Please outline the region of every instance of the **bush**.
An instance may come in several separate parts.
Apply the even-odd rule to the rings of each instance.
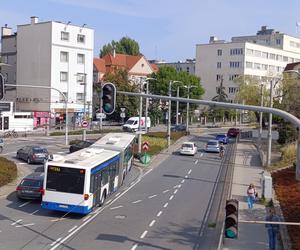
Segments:
[[[289,144],[281,148],[281,161],[285,163],[291,163],[296,160],[296,144],[294,143],[290,143],[292,144]]]
[[[7,184],[12,181],[17,177],[17,167],[15,163],[11,161],[6,159],[7,158],[0,157],[0,187]]]
[[[69,145],[72,145],[77,144],[83,140],[75,139],[75,140],[71,140],[69,143]]]

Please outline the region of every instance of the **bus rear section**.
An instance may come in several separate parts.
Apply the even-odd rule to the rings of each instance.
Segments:
[[[88,148],[89,149],[84,149],[65,156],[57,162],[48,162],[45,169],[44,194],[42,198],[42,208],[51,210],[75,213],[86,214],[90,213],[94,207],[103,204],[105,199],[112,193],[117,190],[118,184],[118,174],[120,162],[120,157],[119,152],[109,150]]]

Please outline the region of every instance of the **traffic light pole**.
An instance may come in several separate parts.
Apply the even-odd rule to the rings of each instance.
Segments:
[[[58,92],[63,96],[65,104],[66,121],[65,124],[65,145],[66,145],[70,144],[68,142],[68,103],[66,95],[62,92],[56,88],[45,86],[27,85],[6,84],[3,86],[16,87],[34,88],[45,89],[52,89]]]
[[[84,82],[84,109],[83,116],[83,120],[86,120],[86,91],[87,93],[86,88],[86,80]],[[84,142],[86,139],[86,129],[84,126],[83,130],[83,134],[82,139]],[[86,78],[86,76],[84,77]]]
[[[118,94],[123,94],[123,95],[140,97],[165,100],[178,101],[184,103],[190,103],[204,105],[212,107],[221,107],[231,109],[247,110],[252,111],[258,112],[271,113],[279,116],[287,120],[293,124],[297,128],[298,132],[297,156],[296,169],[296,180],[300,180],[300,121],[298,118],[287,112],[279,109],[274,108],[257,106],[237,104],[233,103],[215,102],[217,101],[202,100],[182,98],[165,96],[157,95],[128,92],[122,91],[118,91]]]

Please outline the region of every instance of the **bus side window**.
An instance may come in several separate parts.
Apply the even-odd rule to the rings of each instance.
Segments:
[[[108,183],[109,175],[109,169],[103,169],[102,172],[102,186]]]

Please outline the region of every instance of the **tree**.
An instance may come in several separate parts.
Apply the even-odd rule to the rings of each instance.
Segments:
[[[120,54],[135,55],[140,55],[139,44],[134,40],[126,36],[117,41],[112,40],[112,42],[105,45],[104,45],[100,51],[100,57],[102,57],[109,53],[113,54],[113,50],[115,49],[115,52]]]
[[[124,95],[117,95],[116,106],[115,112],[108,117],[111,119],[117,121],[121,120],[120,119],[121,108],[126,108],[125,113],[127,118],[128,117],[136,116],[138,108],[139,101],[138,98]],[[137,92],[138,92],[138,86],[129,83],[128,76],[128,72],[125,70],[120,69],[122,70],[117,70],[112,73],[105,75],[103,81],[106,82],[110,82],[114,83],[118,91]]]

